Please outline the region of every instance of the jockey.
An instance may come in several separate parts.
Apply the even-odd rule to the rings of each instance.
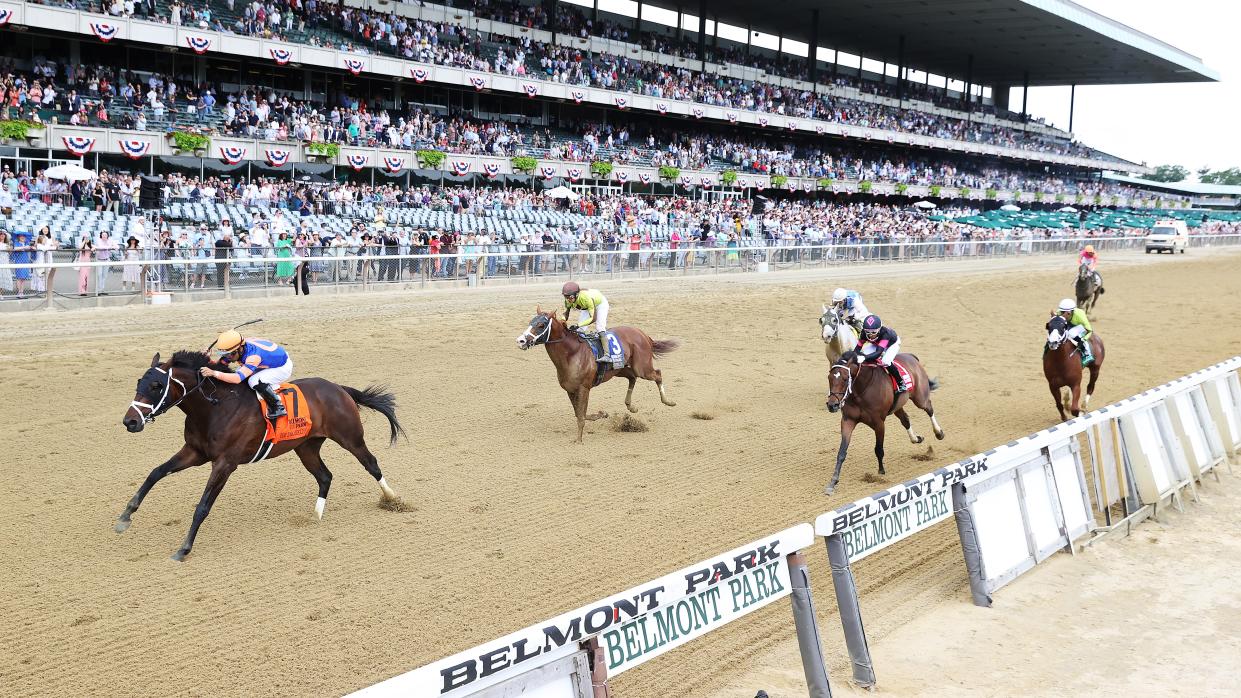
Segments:
[[[276,343],[256,338],[244,338],[235,330],[228,330],[219,335],[216,345],[224,360],[241,364],[232,372],[223,372],[204,367],[200,369],[200,375],[233,384],[239,384],[244,380],[262,396],[268,407],[267,417],[273,420],[287,413],[276,391],[280,384],[289,380],[292,374],[293,364],[285,349]]]
[[[862,320],[870,314],[863,301],[861,294],[855,290],[849,290],[842,288],[836,288],[832,295],[832,308],[841,312],[841,318],[853,326],[856,332],[861,335]]]
[[[897,397],[905,391],[905,387],[898,370],[892,363],[900,351],[900,339],[895,331],[883,325],[878,315],[868,314],[863,321],[862,329],[856,349],[858,362],[863,364],[870,360],[883,367],[894,380],[897,387],[895,393]]]
[[[576,309],[580,311],[577,325],[569,325],[570,330],[583,330],[593,323],[594,331],[602,335],[606,330],[606,323],[609,306],[607,300],[600,291],[593,289],[582,290],[576,282],[566,282],[562,288],[565,308],[564,318],[567,323],[572,310]]]
[[[1082,352],[1082,365],[1089,365],[1094,359],[1090,339],[1093,333],[1091,325],[1085,312],[1078,308],[1074,300],[1070,298],[1065,298],[1060,301],[1057,312],[1068,321],[1069,325],[1067,335]]]
[[[1092,244],[1087,244],[1079,254],[1078,265],[1085,264],[1094,275],[1095,281],[1097,285],[1102,286],[1101,277],[1096,269],[1099,260],[1094,247]]]

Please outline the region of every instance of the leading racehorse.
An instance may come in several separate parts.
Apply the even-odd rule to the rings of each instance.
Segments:
[[[829,362],[835,363],[845,352],[853,349],[857,346],[858,340],[857,334],[852,326],[842,318],[840,310],[824,305],[820,321],[822,338],[825,343],[825,352]]]
[[[859,422],[871,427],[876,437],[875,454],[878,460],[878,473],[886,475],[883,462],[885,421],[888,414],[894,414],[906,429],[912,443],[923,443],[923,437],[915,433],[903,406],[910,400],[930,417],[936,439],[943,440],[944,433],[935,416],[929,393],[938,387],[937,382],[929,378],[916,356],[906,353],[898,354],[896,359],[914,379],[914,388],[896,397],[892,380],[883,368],[877,365],[856,363],[856,352],[850,350],[842,355],[833,365],[829,373],[829,393],[826,405],[830,413],[841,412],[841,439],[832,480],[825,490],[825,494],[832,494],[836,488],[854,428]]]
[[[675,406],[675,402],[668,399],[663,385],[662,372],[654,367],[653,360],[673,351],[680,345],[676,340],[654,340],[637,328],[621,326],[610,330],[622,344],[625,357],[624,367],[617,370],[600,368],[588,343],[576,332],[572,331],[552,312],[544,312],[538,307],[527,329],[516,340],[520,349],[526,350],[543,343],[555,367],[560,385],[566,392],[574,408],[578,427],[576,443],[582,443],[585,421],[606,418],[607,412],[587,414],[589,394],[592,387],[618,376],[627,378],[629,383],[625,403],[629,411],[635,413],[639,410],[632,405],[632,395],[637,378],[653,381],[658,388],[661,402],[668,406]]]
[[[131,517],[153,486],[167,475],[211,461],[213,467],[183,544],[172,557],[181,561],[189,554],[199,528],[236,466],[295,451],[319,485],[315,513],[322,517],[332,476],[319,454],[325,439],[330,439],[355,456],[377,482],[386,500],[397,500],[365,442],[358,408],[367,407],[385,415],[390,425],[390,444],[405,433],[396,418],[394,395],[376,386],[360,390],[316,378],[293,380],[305,401],[304,408],[311,417],[311,430],[300,438],[268,444],[265,409],[252,390],[243,385],[231,385],[200,376],[199,369],[205,366],[227,371],[226,365],[213,363],[205,353],[197,351],[177,351],[169,361],[161,363],[159,353],[155,354],[147,371],[138,381],[136,393],[122,422],[131,433],[141,432],[147,423],[176,406],[185,413],[184,446],[166,462],[153,469],[120,516],[114,530],[121,534],[130,526]],[[294,405],[290,416],[296,417],[300,407]]]
[[[1090,337],[1093,360],[1088,368],[1090,376],[1084,401],[1080,402],[1083,371],[1079,349],[1068,336],[1069,322],[1061,315],[1054,315],[1045,326],[1048,333],[1043,356],[1043,370],[1062,420],[1067,420],[1066,406],[1074,417],[1079,416],[1081,407],[1088,407],[1104,360],[1105,352],[1103,341],[1096,331]],[[1064,388],[1069,388],[1069,396],[1064,395]]]
[[[1079,269],[1075,283],[1075,296],[1077,305],[1085,312],[1090,312],[1097,303],[1098,299],[1104,291],[1095,274],[1090,268],[1088,263],[1079,264]]]

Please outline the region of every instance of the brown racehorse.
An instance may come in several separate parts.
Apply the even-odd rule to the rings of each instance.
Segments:
[[[1090,341],[1094,359],[1089,368],[1089,380],[1084,401],[1080,402],[1083,371],[1078,347],[1066,336],[1070,325],[1064,317],[1055,314],[1046,325],[1048,335],[1043,356],[1043,370],[1062,420],[1067,420],[1066,406],[1074,417],[1079,416],[1082,407],[1087,407],[1092,396],[1105,355],[1104,343],[1097,332],[1091,334]],[[1063,388],[1069,388],[1070,394],[1066,399]]]
[[[295,451],[319,485],[315,513],[322,516],[332,476],[319,454],[324,441],[329,438],[354,455],[377,481],[385,499],[396,499],[396,495],[385,481],[375,457],[366,446],[358,407],[366,407],[382,413],[389,422],[391,444],[404,432],[396,418],[394,395],[374,386],[362,391],[314,377],[293,381],[301,390],[311,414],[312,428],[304,438],[278,442],[266,454],[260,451],[265,435],[265,408],[247,385],[232,385],[199,376],[199,369],[206,365],[225,372],[229,367],[213,363],[202,351],[177,351],[169,361],[161,363],[158,352],[138,382],[135,396],[122,422],[131,434],[142,431],[145,424],[176,406],[185,413],[184,446],[166,462],[153,469],[120,516],[114,530],[121,534],[130,526],[131,517],[153,486],[167,475],[211,461],[210,475],[184,542],[172,557],[182,561],[189,553],[199,529],[224,485],[238,465]]]
[[[913,376],[915,383],[913,390],[895,397],[890,377],[882,367],[872,364],[859,364],[855,362],[857,352],[849,351],[834,363],[829,373],[829,393],[826,406],[830,413],[841,412],[841,441],[831,482],[825,489],[826,494],[832,494],[838,482],[853,430],[859,422],[872,428],[876,437],[875,454],[878,460],[878,473],[884,475],[884,437],[886,416],[893,413],[906,429],[912,443],[923,443],[923,438],[914,432],[904,406],[910,400],[930,417],[936,439],[943,440],[944,433],[935,416],[929,393],[938,387],[937,382],[929,378],[915,355],[904,353],[898,354],[896,360]]]
[[[629,384],[624,404],[631,413],[639,411],[632,404],[632,394],[638,377],[655,382],[663,404],[674,407],[676,403],[668,399],[663,385],[662,372],[654,367],[653,360],[675,350],[680,344],[675,340],[654,340],[639,329],[622,326],[610,329],[622,343],[625,356],[624,368],[617,370],[607,370],[599,381],[597,362],[587,342],[558,318],[554,312],[544,312],[536,307],[536,313],[525,332],[516,339],[522,351],[544,343],[548,354],[556,368],[559,384],[566,391],[575,411],[578,429],[576,443],[582,443],[585,421],[606,418],[607,412],[588,414],[589,393],[593,386],[617,376],[628,378]]]

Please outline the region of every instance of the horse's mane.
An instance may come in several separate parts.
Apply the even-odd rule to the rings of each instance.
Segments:
[[[855,360],[857,353],[855,350],[847,350],[841,354],[840,358],[835,362],[834,366],[847,365]]]
[[[178,350],[173,355],[170,361],[170,367],[187,369],[195,371],[205,366],[218,366],[219,364],[211,360],[209,356],[200,351],[192,350]]]

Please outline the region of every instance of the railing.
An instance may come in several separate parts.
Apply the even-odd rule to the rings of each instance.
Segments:
[[[280,256],[269,249],[244,248],[218,251],[211,247],[187,251],[144,250],[127,260],[123,250],[101,259],[97,252],[84,262],[74,250],[17,252],[0,270],[12,270],[13,277],[26,276],[28,291],[42,293],[46,307],[52,307],[54,299],[108,295],[167,293],[269,291],[291,286],[296,278],[300,289],[328,286],[356,286],[364,290],[409,287],[429,288],[463,282],[470,286],[515,282],[537,282],[558,279],[583,279],[590,283],[608,280],[843,267],[863,264],[1075,254],[1085,244],[1092,244],[1101,253],[1144,249],[1144,236],[988,240],[848,241],[824,244],[757,244],[748,240],[745,246],[719,247],[680,242],[675,250],[669,246],[614,250],[530,250],[518,245],[496,244],[481,246],[461,245],[450,253],[428,254],[420,247],[311,247],[308,256]],[[1241,234],[1190,236],[1191,249],[1241,245]]]

